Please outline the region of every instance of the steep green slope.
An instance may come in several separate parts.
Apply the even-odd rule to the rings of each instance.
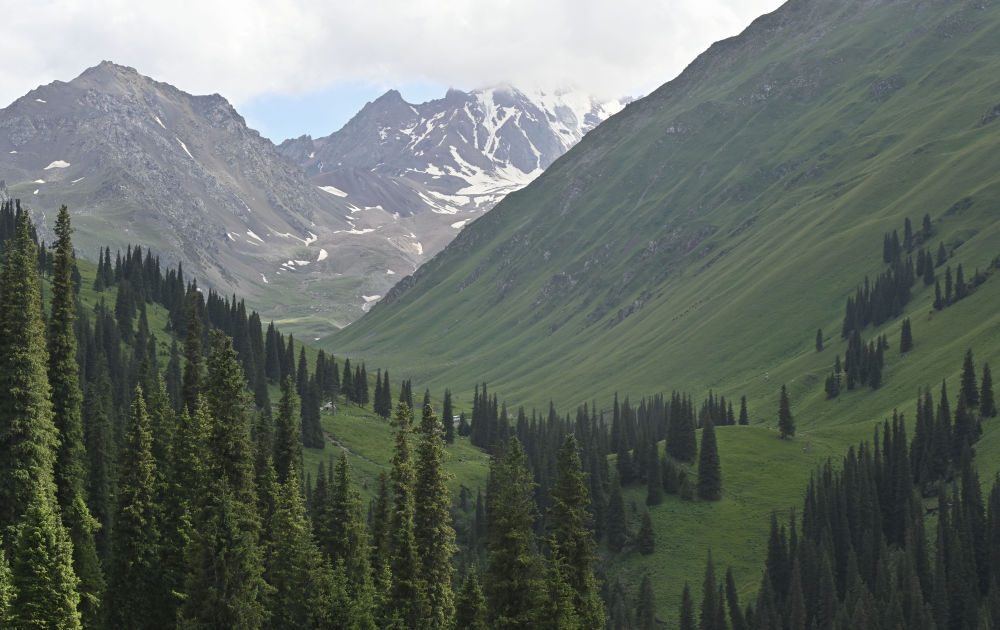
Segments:
[[[865,275],[879,272],[882,234],[929,213],[934,223],[933,245],[943,239],[966,269],[985,268],[998,252],[1000,123],[988,115],[1000,101],[1000,7],[946,2],[827,2],[796,0],[754,22],[741,36],[715,44],[676,79],[599,127],[532,184],[465,229],[451,246],[399,285],[364,318],[324,341],[337,354],[357,354],[424,383],[467,389],[482,379],[517,403],[544,405],[550,398],[563,408],[589,399],[608,400],[614,389],[645,393],[671,388],[699,391],[710,387],[757,396],[772,396],[776,376],[788,381],[805,373],[822,380],[833,358],[811,356],[816,327],[837,339],[844,300]],[[984,303],[979,324],[996,329],[999,310]]]

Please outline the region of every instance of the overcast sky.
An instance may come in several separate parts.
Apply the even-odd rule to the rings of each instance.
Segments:
[[[443,96],[448,86],[466,90],[504,82],[545,88],[574,87],[604,97],[645,94],[675,76],[714,41],[738,34],[758,15],[777,9],[782,0],[242,0],[235,2],[189,0],[149,3],[132,0],[0,0],[4,22],[0,53],[0,106],[5,106],[34,87],[56,80],[67,81],[104,59],[136,68],[139,72],[194,94],[219,93],[229,99],[254,127],[276,142],[302,134],[325,135],[341,127],[362,105],[390,88],[397,88],[410,103]]]

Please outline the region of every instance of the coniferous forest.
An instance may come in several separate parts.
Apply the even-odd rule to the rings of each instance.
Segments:
[[[28,628],[661,628],[649,575],[634,589],[607,572],[609,558],[652,554],[659,543],[649,511],[671,495],[690,502],[718,502],[726,491],[715,427],[750,424],[747,397],[735,402],[709,391],[700,404],[683,392],[579,406],[574,414],[509,408],[484,383],[476,386],[469,414],[454,414],[451,392],[444,390],[438,416],[429,390],[416,405],[410,378],[394,389],[387,370],[376,368],[371,397],[366,363],[315,353],[247,310],[244,300],[204,291],[178,267],[162,271],[158,257],[136,245],[114,254],[104,247],[87,288],[94,307],[84,307],[68,209],[59,210],[53,245],[39,243],[30,215],[15,202],[0,208],[3,255],[0,276],[0,493],[0,627]],[[697,607],[689,584],[683,585],[678,623],[683,628],[853,628],[861,627],[988,628],[1000,621],[1000,490],[995,486],[984,501],[972,460],[983,420],[997,414],[989,365],[976,366],[971,349],[963,362],[960,392],[920,392],[910,441],[901,415],[877,428],[873,440],[849,451],[837,469],[831,462],[812,475],[801,510],[773,516],[765,566],[755,598],[741,602],[731,569],[717,579],[710,553]],[[374,487],[359,486],[345,450],[307,471],[302,450],[325,447],[321,413],[336,413],[337,405],[371,406],[374,422],[388,423],[395,438],[392,456]],[[464,438],[490,456],[486,487],[452,489],[444,464],[455,439]],[[848,316],[847,389],[874,379],[888,341],[859,342],[865,318]],[[784,384],[776,415],[780,438],[795,439],[795,422]],[[899,264],[899,242],[886,235],[886,262]],[[644,494],[644,508],[626,505],[625,492]],[[860,289],[853,307],[881,294]]]

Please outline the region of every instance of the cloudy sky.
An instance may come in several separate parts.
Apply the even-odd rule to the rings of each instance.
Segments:
[[[776,9],[782,0],[242,0],[235,2],[192,0],[150,3],[131,0],[0,0],[5,20],[0,50],[0,108],[42,83],[70,79],[104,59],[136,68],[140,72],[195,94],[218,92],[230,100],[254,128],[276,141],[303,134],[323,136],[341,127],[362,105],[390,88],[398,88],[409,102],[421,102],[443,95],[448,86],[466,90],[504,82],[546,88],[573,87],[604,97],[645,94],[676,75],[712,42],[740,33],[756,16]]]

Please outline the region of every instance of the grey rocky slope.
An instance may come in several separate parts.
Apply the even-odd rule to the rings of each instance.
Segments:
[[[136,242],[158,253],[166,266],[183,262],[185,271],[222,293],[242,295],[267,317],[286,321],[285,327],[313,337],[358,318],[395,283],[447,244],[468,220],[480,215],[510,191],[526,184],[611,111],[573,94],[526,94],[507,87],[468,93],[451,91],[442,99],[411,107],[394,91],[367,105],[344,129],[326,138],[286,141],[280,148],[248,127],[235,109],[220,95],[194,96],[112,62],[103,62],[68,82],[57,81],[37,88],[0,111],[0,180],[38,216],[43,239],[48,235],[48,220],[63,203],[72,209],[78,255],[94,260],[101,244],[119,248]]]
[[[383,293],[394,281],[387,269],[409,274],[422,260],[406,226],[384,225],[381,238],[361,240],[347,201],[314,186],[298,165],[282,157],[271,142],[250,128],[232,106],[220,95],[194,96],[116,64],[104,62],[69,82],[58,81],[35,89],[0,112],[0,174],[10,192],[38,214],[44,237],[48,221],[63,202],[70,207],[76,231],[74,238],[80,256],[95,259],[99,245],[123,246],[138,242],[158,252],[167,265],[183,261],[186,271],[224,293],[238,293],[269,315],[280,318],[319,313],[332,324],[343,324],[360,314],[367,298]]]

